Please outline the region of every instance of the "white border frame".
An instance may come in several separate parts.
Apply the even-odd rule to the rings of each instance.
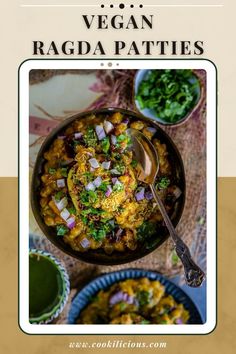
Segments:
[[[214,330],[216,323],[216,185],[217,181],[216,168],[216,126],[217,114],[216,107],[217,103],[216,98],[216,68],[210,61],[204,60],[175,60],[169,59],[163,60],[159,59],[155,60],[117,60],[113,59],[109,60],[53,60],[27,60],[20,66],[19,73],[19,147],[20,151],[19,172],[19,264],[19,324],[21,329],[28,334],[144,334],[207,334]],[[29,305],[28,290],[29,262],[28,264],[29,238],[29,163],[28,159],[29,155],[29,71],[33,69],[107,69],[156,69],[176,68],[185,69],[204,69],[207,74],[207,302],[206,306],[207,312],[207,322],[201,325],[140,325],[136,326],[132,325],[78,325],[62,324],[38,325],[29,323],[28,314]],[[112,62],[112,67],[107,65]]]

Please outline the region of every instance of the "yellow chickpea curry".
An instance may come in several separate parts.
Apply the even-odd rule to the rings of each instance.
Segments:
[[[130,279],[114,284],[107,291],[102,290],[93,298],[91,302],[81,313],[76,323],[85,324],[186,324],[189,318],[189,312],[184,308],[183,304],[178,304],[171,295],[165,294],[165,287],[158,281],[152,281],[147,278],[143,278],[139,279]]]
[[[75,120],[67,127],[63,133],[54,140],[49,149],[44,155],[45,160],[44,171],[41,177],[40,199],[41,211],[45,224],[55,229],[57,237],[62,237],[75,251],[84,252],[90,249],[103,249],[108,255],[115,251],[123,252],[128,249],[134,251],[140,243],[148,248],[150,237],[157,233],[157,226],[162,223],[162,218],[148,186],[137,180],[138,167],[130,147],[130,137],[126,132],[129,127],[142,131],[153,143],[157,150],[160,161],[160,167],[156,182],[156,187],[165,205],[166,209],[170,211],[181,192],[172,182],[171,168],[168,158],[168,152],[165,144],[161,144],[159,140],[155,137],[156,129],[144,121],[136,120],[119,112],[107,114],[89,115],[82,119]]]

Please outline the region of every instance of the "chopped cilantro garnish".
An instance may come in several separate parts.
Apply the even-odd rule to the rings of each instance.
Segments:
[[[118,162],[120,163],[116,163],[113,168],[113,169],[118,171],[120,174],[124,174],[125,172],[126,167],[125,166],[122,162]]]
[[[81,219],[84,224],[87,224],[88,223],[88,219],[84,216],[81,216]]]
[[[120,160],[121,158],[121,154],[117,152],[112,152],[111,158],[113,159]]]
[[[68,233],[69,230],[68,227],[67,227],[64,225],[57,225],[56,229],[57,231],[57,235],[59,236],[63,236],[67,233]]]
[[[93,237],[94,240],[99,241],[103,240],[106,236],[108,232],[109,233],[112,229],[112,226],[108,223],[105,224],[101,223],[97,225],[97,224],[95,225],[93,221],[91,221],[88,223],[89,229],[88,234],[92,237]]]
[[[100,241],[101,240],[106,236],[106,231],[103,229],[99,229],[97,233],[97,237]]]
[[[127,136],[123,134],[122,134],[118,136],[117,137],[117,142],[119,143],[125,141],[127,138]]]
[[[97,137],[95,131],[92,127],[88,127],[85,134],[84,135],[84,140],[87,146],[91,147],[95,147],[97,143]]]
[[[86,183],[87,183],[91,182],[93,178],[93,174],[90,172],[87,172],[83,173],[83,175],[86,179]]]
[[[74,206],[70,207],[67,208],[70,213],[71,214],[76,215],[76,210]]]
[[[120,302],[119,305],[120,311],[124,311],[127,307],[127,303],[125,302]]]
[[[146,221],[144,221],[142,225],[138,228],[137,232],[137,236],[138,240],[143,241],[149,238],[155,233],[156,229],[156,224],[152,222]]]
[[[60,172],[63,177],[67,177],[68,174],[67,169],[68,168],[62,168],[61,167]]]
[[[94,203],[97,202],[98,197],[96,191],[87,191],[85,190],[80,193],[80,200],[83,205],[88,206],[89,206]]]
[[[199,97],[200,84],[198,80],[191,70],[183,69],[160,69],[158,70],[150,70],[140,84],[138,90],[136,97],[141,109],[147,108],[153,110],[159,118],[167,122],[173,123],[176,122],[185,116],[193,107]]]
[[[124,187],[123,183],[116,183],[113,187],[113,191],[121,191],[125,188]]]
[[[152,323],[148,320],[145,319],[141,320],[140,324],[148,324]]]
[[[169,178],[166,177],[162,177],[157,183],[157,187],[160,189],[165,189],[169,186],[170,182]]]
[[[54,168],[49,168],[48,170],[49,174],[53,175],[56,171],[56,169]]]
[[[92,173],[88,171],[89,172],[84,172],[83,175],[84,176],[89,178],[93,176],[93,174]]]
[[[106,233],[104,229],[100,229],[98,230],[92,227],[89,230],[88,234],[96,241],[101,241],[104,237],[105,239]]]
[[[54,198],[55,196],[56,201],[60,201],[64,194],[62,191],[58,191],[55,195]]]
[[[132,144],[132,140],[130,136],[128,134],[127,137],[127,146],[133,145]]]
[[[105,137],[101,142],[101,146],[104,153],[108,153],[110,146],[110,142],[108,137]]]
[[[134,158],[131,162],[131,166],[135,168],[138,164],[138,160],[137,162]]]
[[[90,214],[95,215],[101,215],[105,212],[103,210],[94,208],[92,207],[90,207],[90,208],[82,210],[81,213],[81,215],[85,216]]]
[[[104,194],[107,190],[107,186],[109,185],[109,182],[106,182],[104,180],[98,188],[100,190],[104,192]]]
[[[73,183],[77,185],[80,185],[81,183],[81,181],[75,176],[73,176]]]
[[[143,306],[148,304],[150,299],[150,293],[148,291],[142,290],[138,292],[137,295],[137,299],[138,301],[140,306]]]

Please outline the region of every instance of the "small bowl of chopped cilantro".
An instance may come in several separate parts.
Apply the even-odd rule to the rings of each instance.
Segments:
[[[152,70],[139,70],[136,75],[134,87],[135,101],[137,110],[146,117],[153,119],[164,125],[175,125],[186,121],[197,108],[201,97],[201,85],[199,79],[191,69],[154,69]]]

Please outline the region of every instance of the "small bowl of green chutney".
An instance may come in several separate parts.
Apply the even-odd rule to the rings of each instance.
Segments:
[[[69,296],[70,288],[69,278],[65,269],[59,261],[51,254],[41,250],[31,249],[29,252],[29,321],[33,324],[45,324],[50,323],[60,315],[64,308]]]
[[[147,69],[143,70],[138,70],[135,77],[134,88],[134,98],[136,109],[143,115],[154,120],[163,125],[175,126],[187,121],[197,109],[201,101],[202,93],[202,86],[199,79],[193,70],[189,69],[154,69],[150,70]]]

